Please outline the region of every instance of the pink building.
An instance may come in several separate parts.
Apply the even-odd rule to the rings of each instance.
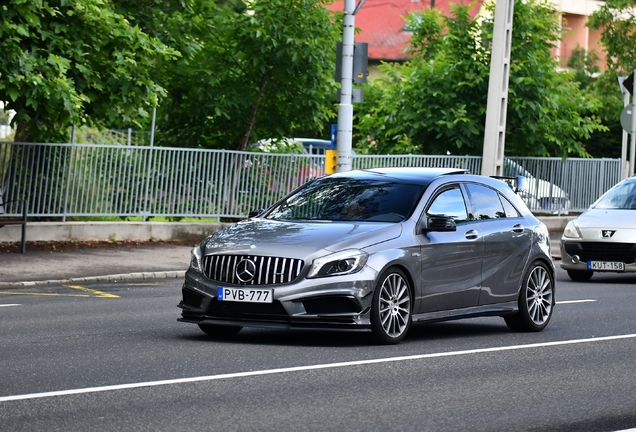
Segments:
[[[377,65],[381,61],[404,61],[410,58],[404,51],[411,34],[404,29],[404,18],[411,12],[430,8],[432,4],[444,14],[448,14],[450,3],[460,3],[470,6],[472,17],[478,15],[484,0],[367,0],[355,16],[355,26],[361,30],[355,37],[356,42],[368,42],[368,52],[371,78],[374,74],[372,65]],[[600,7],[605,2],[598,0],[549,0],[555,5],[555,11],[563,13],[563,29],[567,31],[553,54],[560,59],[562,64],[566,64],[577,45],[587,50],[594,50],[599,56],[603,65],[605,56],[600,45],[600,31],[591,30],[585,25],[589,15]],[[344,11],[344,0],[336,0],[328,9],[335,11]]]
[[[601,30],[592,30],[585,26],[589,16],[606,2],[598,0],[549,0],[555,5],[555,9],[563,14],[562,23],[562,28],[567,31],[563,34],[562,39],[554,53],[560,60],[561,64],[565,65],[571,56],[574,49],[578,46],[588,51],[593,51],[599,56],[600,60],[599,66],[603,68],[605,61],[605,54],[600,42],[601,34]]]
[[[409,12],[422,10],[431,7],[431,2],[438,9],[447,15],[450,3],[462,3],[470,6],[474,18],[484,0],[371,0],[367,0],[355,16],[355,25],[360,31],[355,37],[356,42],[363,42],[368,43],[368,55],[370,63],[382,61],[407,61],[411,57],[403,52],[410,37],[410,33],[404,29],[405,19]],[[344,0],[337,0],[327,7],[331,10],[343,12],[344,8]]]

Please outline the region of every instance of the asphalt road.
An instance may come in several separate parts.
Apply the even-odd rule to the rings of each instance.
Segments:
[[[0,431],[147,431],[209,430],[214,431],[460,431],[522,431],[609,431],[636,427],[636,322],[635,317],[636,277],[628,275],[595,275],[590,283],[573,283],[559,270],[556,313],[546,330],[536,334],[510,333],[501,318],[483,318],[414,327],[400,346],[376,346],[361,334],[244,329],[233,341],[209,340],[196,326],[177,322],[180,282],[168,280],[140,284],[120,283],[25,288],[14,291],[0,290]]]

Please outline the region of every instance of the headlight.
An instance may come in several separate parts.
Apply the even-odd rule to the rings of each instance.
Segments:
[[[309,272],[306,278],[312,278],[334,276],[350,274],[360,271],[367,262],[368,254],[356,249],[350,249],[315,259]]]
[[[200,246],[195,246],[191,251],[191,259],[190,268],[195,271],[199,273],[202,273],[202,255]]]
[[[574,221],[569,221],[564,230],[563,236],[565,237],[572,238],[581,238],[578,228],[576,225]]]

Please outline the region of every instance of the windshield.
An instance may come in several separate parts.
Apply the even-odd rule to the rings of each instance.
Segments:
[[[596,202],[593,208],[600,209],[636,209],[636,182],[628,182],[624,183],[621,183],[611,189]]]
[[[425,186],[386,181],[363,179],[323,177],[301,189],[273,208],[266,214],[265,218],[280,220],[312,220],[345,221],[399,222],[405,219],[410,215],[423,191]]]

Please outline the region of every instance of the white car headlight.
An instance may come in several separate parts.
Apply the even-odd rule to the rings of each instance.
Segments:
[[[191,259],[190,268],[194,271],[200,273],[202,273],[202,255],[200,246],[198,245],[191,250]]]
[[[581,236],[577,226],[576,225],[574,221],[569,221],[564,230],[563,236],[565,237],[572,238],[581,238]]]
[[[313,278],[334,276],[350,274],[360,271],[367,262],[368,256],[365,252],[355,249],[350,249],[315,259],[309,272],[306,278]]]

